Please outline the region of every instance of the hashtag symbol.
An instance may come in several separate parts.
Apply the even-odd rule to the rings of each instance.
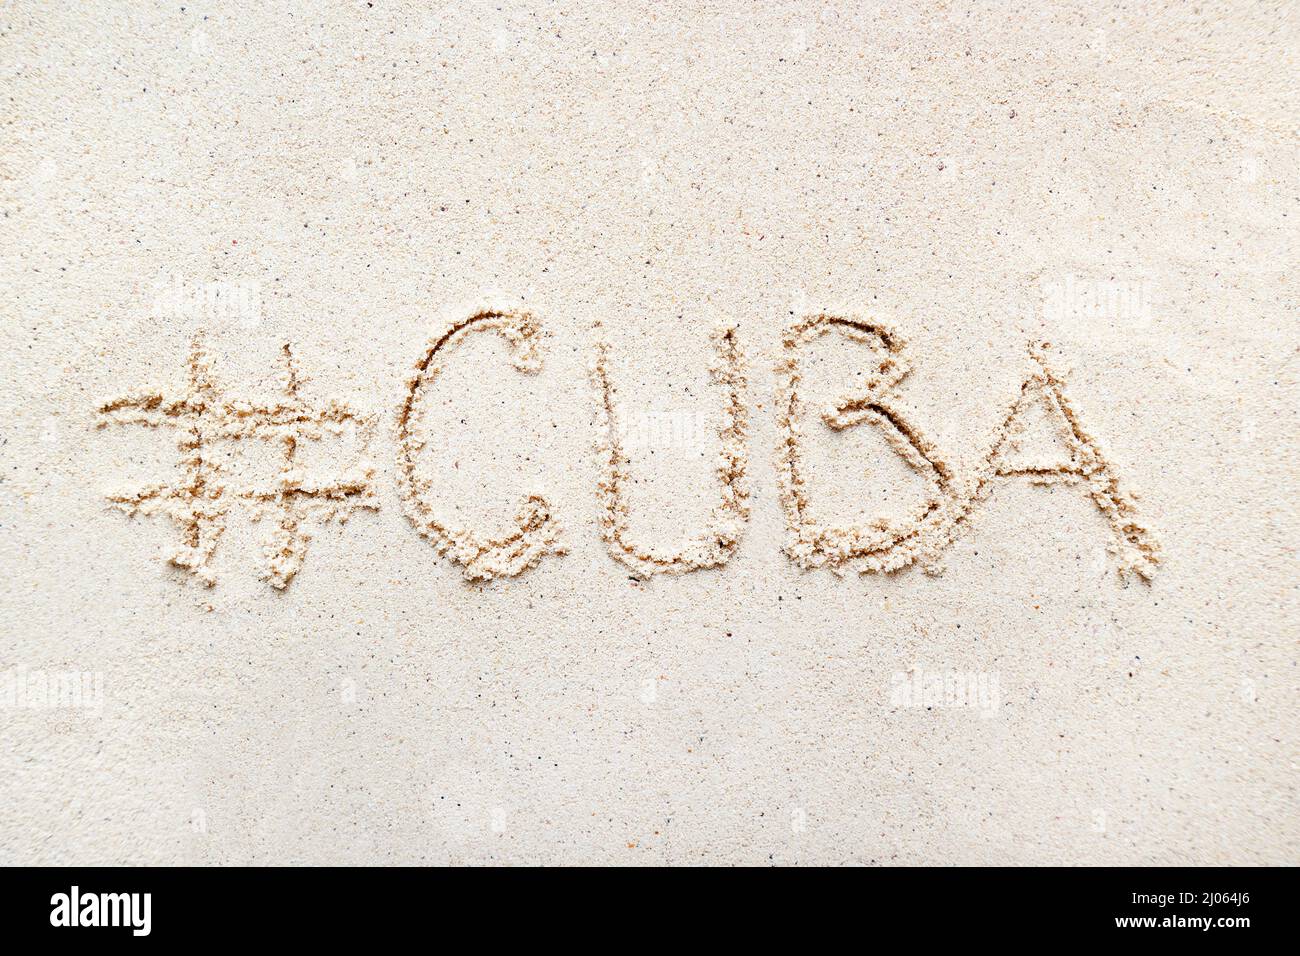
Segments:
[[[315,410],[301,397],[302,378],[287,343],[282,348],[285,365],[284,399],[275,405],[240,411],[248,429],[239,432],[240,437],[262,437],[279,443],[282,455],[280,472],[272,486],[245,490],[240,496],[261,505],[252,514],[258,520],[274,512],[274,529],[267,550],[267,579],[275,588],[284,589],[301,567],[310,537],[305,520],[310,516],[344,523],[356,507],[378,510],[372,484],[373,468],[360,467],[329,482],[309,478],[298,462],[298,450],[304,440],[320,440],[326,431],[339,432],[349,422],[357,424],[367,435],[372,424],[336,401]]]
[[[301,568],[309,541],[308,518],[345,521],[356,508],[377,509],[372,480],[374,469],[361,465],[328,482],[309,476],[297,458],[303,443],[322,439],[326,432],[340,434],[349,423],[356,426],[364,444],[368,442],[374,422],[336,401],[315,409],[302,396],[303,380],[287,343],[282,349],[284,364],[283,397],[271,405],[229,400],[217,387],[201,336],[195,340],[188,361],[188,385],[179,396],[158,390],[137,391],[102,404],[98,409],[100,427],[129,424],[176,429],[182,476],[176,483],[159,483],[107,495],[114,506],[131,516],[163,514],[179,527],[182,543],[168,557],[169,563],[189,573],[206,586],[216,583],[211,563],[225,526],[231,501],[247,502],[254,521],[274,516],[266,548],[265,579],[274,587],[284,589]],[[281,452],[279,473],[269,487],[229,488],[225,472],[214,450],[219,441],[261,439],[278,443]]]

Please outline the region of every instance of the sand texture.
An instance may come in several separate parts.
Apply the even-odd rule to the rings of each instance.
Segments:
[[[1300,864],[1300,681],[1296,240],[1300,214],[1295,3],[332,3],[166,4],[0,4],[0,288],[0,864],[290,863],[629,864]]]

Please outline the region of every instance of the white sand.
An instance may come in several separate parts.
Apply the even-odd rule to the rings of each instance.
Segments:
[[[0,863],[1297,863],[1297,446],[1295,5],[752,4],[453,4],[173,5],[161,10],[118,2],[0,9],[2,357],[0,527]],[[80,707],[49,692],[62,676],[86,681]],[[440,336],[484,312],[487,327]]]

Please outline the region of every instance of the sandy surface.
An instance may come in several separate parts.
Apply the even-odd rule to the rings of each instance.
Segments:
[[[431,4],[8,4],[1,7],[0,448],[0,863],[1297,863],[1297,446],[1295,4],[1019,4],[481,4]]]

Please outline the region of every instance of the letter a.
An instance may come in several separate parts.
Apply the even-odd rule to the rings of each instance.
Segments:
[[[996,477],[1024,478],[1035,484],[1081,484],[1110,525],[1115,539],[1110,551],[1116,556],[1121,576],[1132,573],[1149,582],[1160,562],[1160,547],[1152,533],[1140,522],[1134,497],[1121,490],[1116,471],[1104,456],[1095,438],[1084,428],[1079,415],[1064,393],[1065,381],[1046,364],[1045,348],[1030,346],[1030,354],[1039,368],[1023,383],[1020,396],[1013,404],[989,459]],[[1028,418],[1036,412],[1043,413],[1059,450],[1054,456],[1033,458],[1020,447]]]

